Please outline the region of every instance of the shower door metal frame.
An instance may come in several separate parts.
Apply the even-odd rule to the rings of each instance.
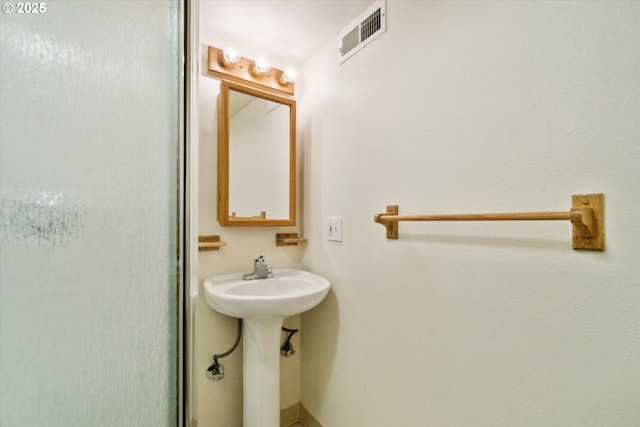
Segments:
[[[196,384],[194,375],[195,361],[195,306],[198,294],[198,249],[197,245],[198,231],[198,135],[199,131],[198,108],[199,33],[199,1],[180,0],[179,34],[183,37],[179,44],[182,50],[179,54],[181,58],[179,73],[183,77],[180,89],[180,124],[181,150],[179,154],[180,204],[179,218],[180,222],[179,253],[178,292],[178,393],[178,427],[189,427],[197,425]]]

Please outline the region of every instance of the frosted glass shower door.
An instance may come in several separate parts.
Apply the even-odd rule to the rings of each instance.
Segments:
[[[178,342],[180,174],[179,159],[182,148],[180,127],[182,39],[181,1],[43,1],[39,11],[18,13],[18,3],[9,0],[0,15],[0,421],[1,427],[68,426],[175,426],[178,422]]]

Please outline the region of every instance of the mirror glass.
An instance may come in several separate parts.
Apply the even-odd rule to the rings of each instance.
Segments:
[[[218,219],[221,225],[295,225],[295,100],[230,82],[222,81],[219,99],[218,172]]]

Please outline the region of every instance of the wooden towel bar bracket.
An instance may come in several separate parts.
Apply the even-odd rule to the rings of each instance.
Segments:
[[[569,220],[573,227],[573,249],[604,251],[604,196],[601,192],[597,194],[572,195],[572,206],[569,211],[555,212],[490,213],[480,214],[419,215],[399,215],[398,205],[388,205],[385,213],[374,215],[374,221],[385,226],[387,238],[398,239],[398,221],[490,221],[513,220]]]
[[[298,233],[276,233],[276,246],[296,246],[300,243],[306,243],[307,239],[298,236]]]
[[[198,243],[198,251],[210,251],[219,250],[223,246],[227,246],[227,241],[221,241],[219,236],[215,235],[209,236],[199,236]]]

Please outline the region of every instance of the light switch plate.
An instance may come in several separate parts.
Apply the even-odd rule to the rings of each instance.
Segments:
[[[342,217],[327,217],[327,239],[330,241],[337,241],[342,242]]]

